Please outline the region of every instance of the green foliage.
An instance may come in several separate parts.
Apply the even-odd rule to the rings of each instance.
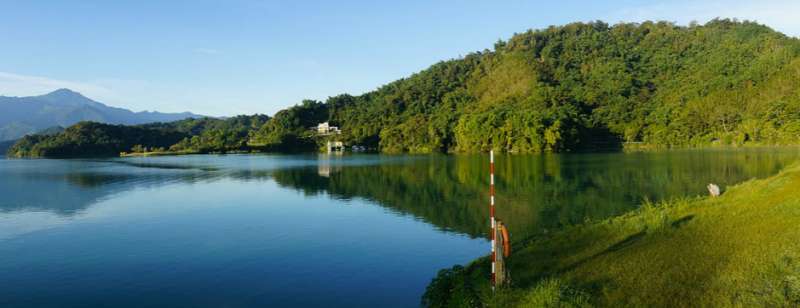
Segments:
[[[185,134],[171,130],[143,128],[134,126],[112,125],[90,122],[81,122],[68,128],[64,132],[53,135],[36,135],[24,137],[8,150],[8,155],[15,157],[54,157],[58,158],[104,156],[115,156],[124,151],[128,151],[136,145],[150,147],[167,147],[184,138]]]
[[[568,308],[571,307],[592,307],[589,303],[589,297],[584,293],[574,289],[556,279],[545,279],[525,294],[520,301],[519,306],[526,307]]]
[[[788,276],[786,279],[786,285],[785,289],[786,291],[787,297],[791,303],[796,304],[800,304],[800,277],[796,276]]]
[[[506,264],[513,278],[511,289],[493,295],[488,289],[486,270],[489,261],[484,257],[455,273],[445,272],[446,280],[473,286],[471,296],[478,296],[480,306],[531,307],[561,307],[584,306],[590,302],[599,306],[665,307],[684,306],[718,307],[796,307],[800,302],[800,241],[800,230],[796,227],[800,222],[800,165],[794,164],[775,176],[762,180],[754,180],[728,188],[720,197],[681,199],[655,204],[648,202],[641,209],[610,219],[573,226],[533,240],[515,250]],[[439,303],[454,300],[437,292]]]
[[[186,137],[179,142],[169,147],[170,151],[183,152],[195,152],[199,153],[218,152],[244,151],[249,150],[248,142],[251,132],[261,127],[268,122],[269,117],[262,115],[257,115],[253,116],[239,116],[222,120],[205,119],[197,120],[186,120],[174,126],[176,130],[190,133],[192,137]]]
[[[189,119],[168,123],[157,123],[135,126],[112,125],[90,122],[82,122],[74,125],[59,133],[47,135],[33,135],[22,138],[6,154],[13,157],[53,157],[57,158],[72,157],[116,156],[123,152],[131,152],[138,153],[171,151],[200,153],[248,150],[247,142],[250,132],[266,123],[270,117],[262,115],[239,116],[223,120],[210,118],[198,119]]]
[[[280,111],[271,119],[258,129],[251,132],[248,143],[268,150],[291,151],[306,151],[313,150],[317,148],[316,140],[313,138],[314,134],[310,129],[320,123],[328,121],[330,111],[329,107],[335,108],[334,104],[328,105],[315,101],[309,100],[305,100],[302,104]]]
[[[422,298],[422,306],[427,307],[477,307],[480,303],[470,285],[470,281],[466,276],[464,266],[457,265],[452,268],[440,270],[437,275],[428,286]]]
[[[662,210],[671,203],[675,203],[678,201],[655,203],[646,198],[639,210],[638,216],[641,220],[642,228],[650,234],[657,234],[669,230],[671,221],[667,211]]]
[[[336,139],[350,145],[361,145],[387,152],[476,152],[491,149],[516,153],[557,152],[586,149],[618,148],[625,142],[661,147],[760,144],[800,144],[800,59],[800,40],[788,37],[756,23],[725,20],[712,20],[704,25],[679,26],[666,22],[622,23],[611,26],[602,22],[579,23],[516,34],[508,40],[496,42],[494,49],[469,54],[462,58],[436,63],[427,69],[359,96],[344,94],[328,98],[325,102],[306,101],[277,113],[271,120],[261,115],[249,122],[209,119],[179,121],[174,124],[158,124],[191,136],[170,148],[175,151],[209,152],[246,150],[301,151],[318,149],[328,139],[315,136],[308,129],[326,120],[343,131]]]
[[[443,151],[475,152],[491,149],[513,152],[567,151],[577,149],[619,146],[620,142],[641,142],[662,146],[693,146],[715,144],[784,144],[800,142],[799,128],[800,88],[800,42],[755,23],[715,19],[704,26],[681,27],[667,22],[608,25],[602,22],[578,23],[518,34],[495,45],[495,50],[470,54],[463,58],[439,63],[426,70],[363,95],[331,98],[326,104],[337,106],[331,116],[342,128],[349,141],[377,146],[388,152],[420,152]]]

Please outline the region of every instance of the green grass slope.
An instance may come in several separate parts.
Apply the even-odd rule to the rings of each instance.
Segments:
[[[684,199],[658,204],[646,203],[640,210],[609,220],[577,226],[530,242],[512,254],[508,264],[512,279],[511,285],[493,295],[488,286],[489,266],[488,259],[483,258],[464,268],[458,267],[442,271],[428,288],[423,300],[429,306],[573,307],[596,306],[720,307],[737,306],[800,307],[800,164],[795,164],[772,178],[751,181],[731,187],[721,197]]]

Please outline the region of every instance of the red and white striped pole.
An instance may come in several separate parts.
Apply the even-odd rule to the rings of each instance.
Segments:
[[[495,290],[496,268],[495,262],[496,260],[496,237],[495,206],[495,196],[494,163],[494,159],[493,150],[490,150],[490,214],[491,236],[491,280],[492,290]]]

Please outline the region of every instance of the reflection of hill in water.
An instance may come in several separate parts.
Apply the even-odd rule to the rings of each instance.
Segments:
[[[675,196],[699,195],[705,193],[705,184],[712,182],[725,186],[756,177],[762,177],[775,173],[797,157],[797,153],[777,152],[678,151],[665,153],[552,155],[500,157],[497,162],[498,217],[506,222],[519,239],[544,230],[582,222],[588,219],[601,219],[620,214],[635,208],[644,199],[659,200]],[[326,193],[336,198],[366,198],[399,213],[410,214],[440,228],[479,237],[485,236],[487,232],[488,202],[488,166],[484,156],[429,156],[402,164],[350,167],[320,177],[316,168],[300,168],[277,170],[272,175],[279,184],[311,194]]]
[[[144,188],[164,185],[172,183],[191,183],[212,178],[211,174],[192,169],[164,166],[143,166],[104,161],[84,161],[66,160],[62,161],[44,160],[26,161],[6,161],[13,166],[5,166],[0,177],[0,212],[27,211],[49,211],[62,215],[74,214],[111,195],[137,188]]]
[[[397,213],[411,215],[445,230],[481,237],[486,234],[488,167],[483,156],[419,156],[412,159],[391,160],[377,165],[373,158],[368,165],[359,165],[356,158],[321,159],[283,169],[274,169],[230,162],[231,156],[218,158],[225,167],[211,167],[188,164],[173,164],[122,160],[110,161],[6,161],[0,179],[0,212],[23,211],[49,211],[62,215],[72,215],[114,194],[135,189],[182,183],[210,182],[224,178],[246,181],[273,179],[281,186],[301,191],[308,195],[327,194],[336,199],[362,198],[373,201]],[[518,239],[549,229],[620,214],[633,208],[645,198],[656,200],[677,196],[704,194],[705,184],[712,182],[725,186],[754,177],[763,177],[776,172],[799,156],[796,152],[744,151],[678,151],[661,153],[516,156],[500,156],[497,161],[498,217],[509,225]],[[275,158],[255,157],[251,160]]]

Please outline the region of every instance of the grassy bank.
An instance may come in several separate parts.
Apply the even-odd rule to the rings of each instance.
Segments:
[[[695,149],[731,149],[754,148],[795,148],[800,147],[800,144],[796,143],[778,143],[756,142],[749,142],[738,144],[707,143],[690,145],[676,146],[669,146],[646,143],[641,143],[627,142],[622,144],[621,149],[624,152],[646,152],[672,150]]]
[[[641,209],[623,216],[573,227],[529,242],[515,251],[509,260],[512,281],[510,286],[492,294],[488,285],[489,265],[487,258],[482,258],[463,268],[459,267],[441,271],[428,288],[423,300],[430,306],[521,306],[525,307],[642,306],[741,306],[800,307],[800,164],[795,164],[771,178],[746,182],[729,188],[719,197],[681,199],[656,204],[645,202]]]

